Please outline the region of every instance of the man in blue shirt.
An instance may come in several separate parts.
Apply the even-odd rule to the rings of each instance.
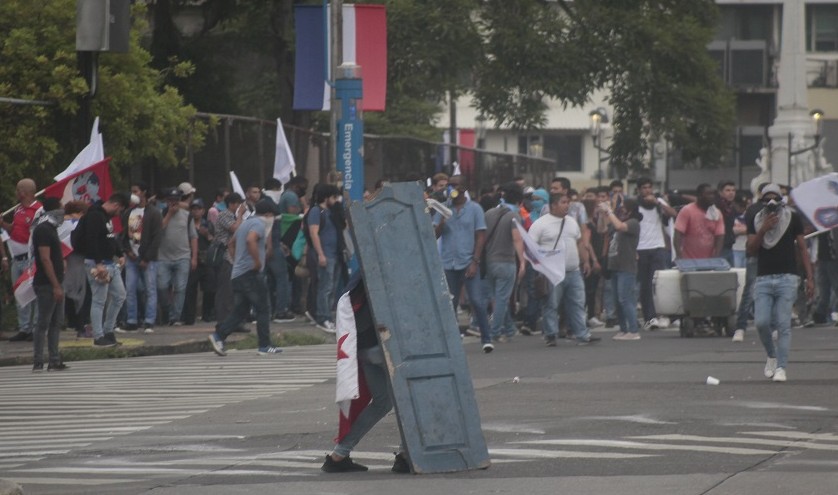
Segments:
[[[471,309],[475,316],[480,330],[484,353],[490,353],[494,348],[491,339],[487,313],[487,305],[482,293],[479,269],[480,259],[485,241],[486,225],[483,209],[476,203],[466,198],[466,185],[461,181],[457,181],[450,195],[449,206],[454,214],[447,220],[439,214],[435,214],[433,222],[436,236],[440,241],[440,255],[456,314],[460,292],[465,285]]]
[[[244,321],[252,307],[256,316],[258,341],[258,355],[279,354],[281,349],[272,345],[270,337],[270,315],[269,292],[264,272],[266,256],[274,220],[274,204],[269,200],[261,200],[255,204],[254,214],[245,220],[235,232],[235,249],[231,277],[234,299],[233,311],[228,315],[219,315],[220,324],[216,326],[216,331],[208,337],[216,354],[225,357],[224,340]]]
[[[316,306],[315,313],[316,326],[327,333],[335,334],[335,327],[332,316],[332,309],[334,305],[334,293],[337,282],[339,257],[341,253],[341,239],[342,233],[338,228],[333,219],[331,209],[340,199],[340,191],[336,186],[329,184],[321,184],[316,190],[316,198],[317,204],[311,207],[305,220],[310,242],[308,253],[310,266],[315,266],[317,274]]]

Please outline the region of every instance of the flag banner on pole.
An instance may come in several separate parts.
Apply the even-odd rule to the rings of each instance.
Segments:
[[[277,126],[274,169],[273,177],[277,179],[284,185],[290,180],[292,172],[296,169],[295,161],[285,134],[281,119],[277,118]]]
[[[244,200],[245,196],[245,193],[237,176],[234,171],[230,171],[231,186],[234,192],[240,195]]]
[[[797,208],[809,219],[818,231],[826,231],[838,227],[838,173],[831,173],[805,182],[792,189],[791,195]]]
[[[52,197],[60,199],[61,203],[65,204],[71,201],[83,201],[90,204],[100,200],[106,201],[112,193],[112,185],[109,172],[111,158],[109,157],[71,174],[49,186],[43,192],[43,197]]]
[[[91,132],[90,142],[74,159],[71,163],[65,170],[54,177],[54,181],[60,181],[103,160],[104,160],[104,151],[102,134],[98,131],[99,123],[99,117],[96,117]]]
[[[362,286],[356,284],[353,289],[349,290],[342,295],[337,304],[336,317],[337,358],[336,371],[336,403],[339,408],[339,431],[335,442],[340,442],[348,433],[352,425],[359,415],[370,403],[371,399],[357,355],[357,330],[355,318],[355,311],[360,305],[365,304],[365,294]]]
[[[33,286],[33,282],[35,271],[35,265],[33,264],[28,268],[26,269],[14,283],[13,288],[15,299],[19,306],[23,307],[36,300],[36,295]]]
[[[385,111],[387,73],[387,38],[386,11],[384,5],[372,5],[352,4],[343,6],[343,62],[360,65],[363,84],[363,111]],[[322,6],[295,6],[296,41],[294,110],[330,110],[330,88],[327,81],[333,78],[329,72],[330,37],[328,30],[324,33]]]
[[[533,267],[537,271],[545,275],[550,282],[555,286],[562,282],[565,276],[565,254],[559,242],[559,247],[555,250],[547,250],[542,248],[530,237],[528,233],[516,219],[512,219],[524,242],[524,257]]]

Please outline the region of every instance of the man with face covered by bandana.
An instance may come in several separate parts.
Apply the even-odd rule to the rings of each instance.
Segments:
[[[747,251],[749,256],[757,256],[757,276],[754,287],[755,321],[759,336],[767,354],[767,359],[764,369],[765,376],[776,382],[785,382],[787,378],[787,367],[791,338],[791,315],[800,279],[798,275],[797,258],[802,262],[806,275],[806,294],[810,299],[814,292],[814,281],[808,250],[804,239],[803,224],[799,214],[786,207],[782,201],[780,188],[775,184],[769,184],[763,189],[762,196],[763,208],[748,223]],[[772,337],[772,331],[777,331],[778,337],[776,343]]]
[[[254,213],[239,226],[234,235],[235,246],[231,276],[234,301],[233,312],[227,315],[218,314],[220,324],[216,326],[216,331],[208,337],[216,355],[225,356],[224,341],[244,320],[252,307],[256,317],[259,355],[280,354],[281,349],[272,345],[270,337],[270,316],[269,293],[264,269],[275,217],[274,212],[275,205],[269,200],[260,200],[255,204]]]
[[[61,361],[59,350],[59,335],[64,313],[64,293],[62,285],[64,277],[64,263],[61,243],[57,229],[64,221],[64,211],[58,198],[46,198],[43,202],[44,214],[32,234],[32,242],[36,267],[36,271],[33,282],[33,287],[37,298],[38,318],[34,334],[34,361],[33,372],[44,371],[43,354],[44,340],[47,336],[49,362],[48,371],[60,371],[68,368]]]

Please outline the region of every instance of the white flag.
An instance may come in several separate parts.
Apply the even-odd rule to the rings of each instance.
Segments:
[[[838,227],[838,173],[831,173],[805,182],[792,189],[791,195],[797,208],[809,219],[818,231],[827,231]]]
[[[524,242],[524,257],[533,267],[537,271],[545,275],[554,286],[562,282],[565,276],[565,255],[562,243],[559,243],[556,250],[547,250],[542,248],[530,237],[528,233],[516,219],[512,219]]]
[[[231,183],[233,191],[238,194],[243,198],[245,198],[245,193],[234,171],[230,171],[230,175]]]
[[[273,177],[279,180],[284,185],[291,179],[291,173],[295,171],[296,167],[295,161],[291,151],[280,119],[277,117],[277,127],[275,157]]]
[[[102,134],[98,131],[99,123],[99,117],[96,117],[93,124],[89,144],[78,154],[67,168],[62,172],[53,178],[57,182],[95,164],[104,160],[104,151]]]
[[[339,298],[336,310],[336,336],[338,344],[338,356],[336,372],[336,396],[335,400],[340,409],[343,416],[348,417],[352,400],[360,398],[357,352],[357,330],[349,290]]]

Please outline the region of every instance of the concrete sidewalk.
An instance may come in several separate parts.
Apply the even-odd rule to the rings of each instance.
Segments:
[[[145,334],[140,331],[116,334],[117,339],[124,345],[109,349],[130,350],[135,355],[149,355],[174,354],[211,351],[211,347],[206,337],[214,330],[215,322],[198,322],[190,326],[159,326],[154,328],[155,332],[151,334]],[[11,342],[7,340],[17,332],[5,331],[0,334],[0,366],[32,364],[34,351],[32,342]],[[289,332],[320,337],[326,342],[335,342],[335,336],[322,331],[308,322],[305,317],[299,316],[294,322],[270,323],[272,337],[279,333]],[[74,330],[68,329],[61,332],[60,346],[62,353],[73,348],[93,348],[93,339],[77,338]],[[247,335],[255,335],[256,329],[255,322],[245,325],[252,331],[248,334],[234,332],[226,342],[231,343],[244,339]]]

